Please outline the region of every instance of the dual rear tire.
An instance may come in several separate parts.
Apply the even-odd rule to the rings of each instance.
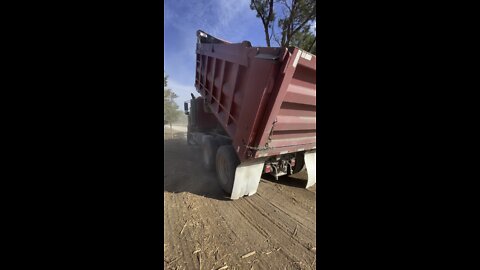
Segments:
[[[240,163],[240,162],[232,145],[222,145],[218,150],[216,156],[216,170],[220,185],[224,191],[228,194],[232,193],[235,176],[235,172],[237,167]]]
[[[215,163],[216,161],[215,159],[217,150],[219,146],[215,139],[211,136],[205,136],[203,140],[202,147],[202,161],[204,168],[208,170],[209,171],[213,171],[215,167]]]
[[[221,145],[211,136],[205,136],[202,146],[202,161],[204,168],[210,171],[215,170],[221,187],[226,193],[231,194],[233,187],[234,180],[235,176],[236,167],[240,164],[240,162],[232,145]]]
[[[192,135],[189,128],[187,128],[187,144],[191,146],[195,144],[194,143],[193,140]]]
[[[293,174],[295,174],[300,172],[304,170],[305,170],[304,153],[297,153],[295,159],[295,165],[293,169]]]

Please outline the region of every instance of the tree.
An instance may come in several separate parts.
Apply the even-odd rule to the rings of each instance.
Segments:
[[[168,123],[170,126],[171,132],[173,137],[173,134],[172,123],[176,121],[179,117],[181,115],[181,111],[178,110],[178,106],[175,102],[174,99],[178,97],[172,90],[168,88],[168,76],[164,75],[164,124]]]
[[[290,45],[298,47],[304,50],[314,54],[316,55],[316,38],[314,34],[310,31],[310,25],[305,25],[299,32],[295,33],[293,37],[291,38]]]
[[[250,8],[256,12],[258,17],[262,20],[266,38],[267,46],[270,47],[272,38],[276,41],[279,46],[284,47],[295,46],[312,53],[316,53],[316,44],[315,40],[316,36],[310,31],[311,23],[316,22],[316,0],[251,0]],[[281,10],[283,15],[282,17],[276,18],[276,13],[274,9]],[[279,35],[275,34],[275,20],[279,31]]]
[[[251,9],[256,11],[257,13],[257,17],[260,18],[264,27],[265,35],[268,48],[269,46],[270,48],[270,42],[271,36],[269,33],[269,29],[274,26],[273,25],[272,23],[274,22],[275,16],[273,5],[274,1],[272,0],[252,0],[250,6]]]

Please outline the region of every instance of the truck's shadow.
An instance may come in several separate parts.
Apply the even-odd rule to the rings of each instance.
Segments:
[[[290,176],[284,175],[286,176],[280,176],[276,181],[275,177],[269,174],[264,174],[262,175],[262,179],[263,179],[270,182],[293,187],[298,188],[304,189],[307,183],[307,180],[299,177],[303,173],[298,173],[300,174]]]
[[[215,172],[204,169],[201,163],[201,154],[200,149],[192,146],[188,146],[184,138],[179,138],[164,140],[164,191],[176,193],[186,192],[218,200],[230,200],[227,194],[221,189]],[[262,179],[268,181],[282,185],[303,189],[305,188],[307,182],[305,176],[301,173],[295,175],[279,177],[278,181],[272,176],[268,174],[262,175]]]
[[[218,200],[229,200],[228,196],[221,188],[218,183],[215,172],[208,171],[202,167],[201,163],[200,150],[192,146],[188,146],[183,138],[177,138],[179,139],[164,140],[164,191],[168,192],[177,193],[186,192]]]

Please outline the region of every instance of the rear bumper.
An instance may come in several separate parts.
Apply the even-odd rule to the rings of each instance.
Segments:
[[[263,150],[257,150],[255,153],[254,157],[257,158],[268,157],[273,156],[284,155],[284,154],[300,152],[307,151],[316,150],[316,143],[311,143],[313,144],[298,145],[283,147],[274,148]]]

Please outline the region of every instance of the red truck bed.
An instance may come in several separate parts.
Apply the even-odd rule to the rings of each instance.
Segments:
[[[195,84],[197,90],[206,100],[212,112],[232,139],[232,143],[241,161],[252,159],[315,149],[316,145],[316,56],[303,51],[297,48],[276,48],[252,47],[249,42],[231,43],[214,38],[203,32],[199,31],[198,35]]]

